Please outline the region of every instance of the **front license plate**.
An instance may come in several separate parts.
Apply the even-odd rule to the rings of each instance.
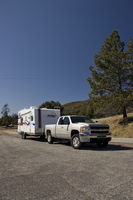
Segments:
[[[106,136],[96,136],[99,138],[106,138]]]

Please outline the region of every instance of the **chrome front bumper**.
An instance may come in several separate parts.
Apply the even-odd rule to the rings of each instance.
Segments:
[[[110,141],[111,139],[111,133],[107,134],[109,135],[103,134],[94,134],[84,133],[80,132],[79,135],[80,141],[83,142],[95,142],[101,140],[105,140],[103,141],[107,140]]]

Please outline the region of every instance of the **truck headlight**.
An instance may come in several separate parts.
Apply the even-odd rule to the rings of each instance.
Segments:
[[[80,132],[85,133],[89,133],[90,127],[89,126],[85,126],[80,128]]]

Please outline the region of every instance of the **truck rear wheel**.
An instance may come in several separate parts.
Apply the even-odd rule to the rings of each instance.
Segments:
[[[81,142],[78,134],[74,134],[76,135],[73,135],[71,140],[71,144],[74,149],[80,149],[82,147],[82,143]]]
[[[52,138],[50,131],[47,135],[47,142],[50,144],[52,144],[54,140],[53,141],[53,136]]]
[[[97,144],[96,145],[99,147],[103,148],[107,146],[108,145],[108,141],[102,141],[104,142],[100,141],[102,142],[99,141],[95,143]]]

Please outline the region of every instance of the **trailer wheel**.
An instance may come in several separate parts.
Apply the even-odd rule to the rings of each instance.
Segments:
[[[74,134],[76,135],[73,135],[71,140],[71,144],[74,149],[80,149],[82,147],[83,143],[81,143],[80,139],[78,134]]]
[[[52,144],[54,140],[53,137],[52,137],[50,132],[48,132],[47,137],[47,142],[50,144]]]
[[[22,139],[26,139],[26,133],[22,133]]]

